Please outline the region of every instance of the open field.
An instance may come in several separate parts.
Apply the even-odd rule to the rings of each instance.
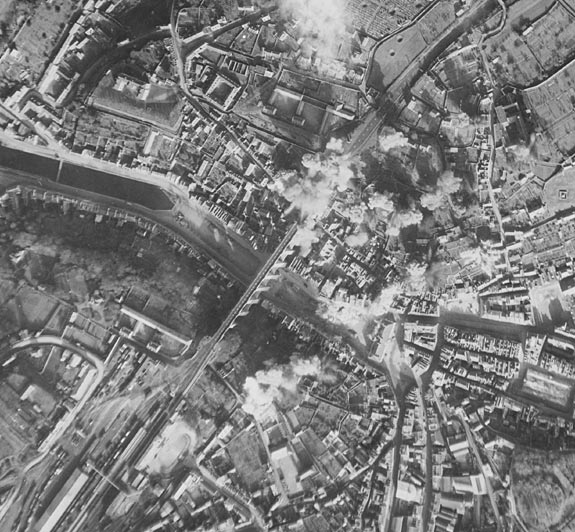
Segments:
[[[46,323],[45,328],[46,332],[49,333],[60,335],[63,331],[68,322],[73,311],[72,307],[62,304],[58,308],[52,315],[49,321]]]
[[[521,86],[528,86],[543,79],[549,73],[562,66],[575,52],[575,18],[557,1],[549,10],[549,2],[541,2],[537,9],[532,8],[530,3],[520,1],[510,9],[508,21],[503,32],[486,41],[487,47],[486,51],[497,75],[502,81]],[[521,11],[521,5],[526,7]]]
[[[575,63],[571,63],[554,75],[535,87],[523,91],[523,95],[526,106],[532,111],[534,120],[538,125],[538,130],[564,154],[570,153],[575,147]]]
[[[522,391],[535,397],[544,398],[551,403],[557,404],[566,407],[568,403],[569,397],[572,391],[572,385],[566,383],[558,382],[550,375],[545,375],[531,368],[527,370],[523,384]]]
[[[252,431],[243,431],[231,441],[227,446],[227,450],[239,476],[246,489],[251,492],[259,488],[260,484],[268,478],[266,467],[262,462],[262,452],[260,440],[253,428]]]
[[[336,83],[321,81],[312,77],[299,73],[284,69],[281,74],[278,84],[286,87],[296,92],[318,100],[326,104],[342,103],[348,108],[357,111],[360,103],[360,92],[356,89],[347,87]]]
[[[568,209],[575,206],[575,190],[573,186],[575,182],[575,168],[565,168],[545,183],[543,194],[543,201],[552,214]]]
[[[59,0],[51,2],[37,2],[35,8],[30,10],[30,15],[20,28],[14,39],[14,49],[18,52],[15,56],[11,54],[0,63],[0,79],[3,83],[18,82],[21,75],[28,75],[34,80],[38,80],[44,69],[54,49],[58,45],[66,27],[74,20],[74,11],[79,10],[79,4],[74,0]]]
[[[377,48],[375,53],[373,66],[369,77],[368,84],[376,88],[382,89],[390,85],[413,60],[425,49],[426,43],[418,27],[413,26],[406,29],[399,34],[390,38]]]
[[[565,321],[567,312],[565,309],[566,305],[563,300],[561,288],[558,281],[554,281],[540,286],[536,286],[530,289],[529,294],[536,324],[546,324],[552,322],[556,324],[561,324]]]
[[[440,1],[415,24],[406,28],[383,42],[378,46],[375,52],[373,66],[369,75],[368,85],[382,91],[392,83],[411,62],[431,43],[449,27],[451,23],[455,21],[455,9],[451,2]]]
[[[178,419],[167,426],[163,431],[154,441],[147,452],[138,465],[138,467],[151,473],[165,473],[170,471],[177,463],[179,459],[194,449],[197,441],[196,433],[182,419]]]
[[[349,0],[346,4],[346,14],[354,28],[360,29],[364,30],[367,34],[377,39],[393,32],[400,26],[413,19],[426,3],[422,1],[402,0]]]
[[[151,85],[147,96],[143,98],[135,93],[136,89],[131,89],[129,85],[120,90],[113,75],[109,72],[102,80],[94,92],[93,101],[94,107],[106,111],[110,111],[140,122],[146,122],[173,131],[177,130],[181,121],[184,102],[180,99],[176,88]]]
[[[538,407],[566,415],[570,415],[573,410],[573,400],[575,392],[575,383],[569,379],[557,374],[539,367],[530,365],[526,365],[521,370],[517,382],[512,383],[509,393],[529,402]]]
[[[575,498],[572,487],[575,483],[575,454],[571,452],[556,452],[536,451],[521,447],[517,447],[513,454],[511,473],[512,488],[518,514],[529,527],[529,532],[546,532],[551,530],[565,532],[575,532],[575,522],[569,519],[572,514]]]
[[[43,328],[58,305],[56,300],[42,293],[27,287],[23,287],[18,293],[16,297],[16,303],[21,316],[23,319],[23,326],[36,330]]]

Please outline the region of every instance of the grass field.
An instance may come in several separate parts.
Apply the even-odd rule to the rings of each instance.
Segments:
[[[530,532],[546,532],[550,530],[565,532],[573,532],[575,528],[575,522],[568,517],[572,515],[575,499],[574,493],[572,488],[575,483],[575,453],[569,452],[557,452],[537,451],[522,447],[518,447],[514,450],[511,472],[511,478],[513,494],[517,508],[517,513],[528,526]]]
[[[414,26],[406,29],[399,34],[390,38],[380,45],[375,52],[373,66],[369,76],[368,85],[380,90],[386,89],[401,73],[426,47],[426,43],[418,27]]]
[[[512,395],[516,395],[532,403],[540,408],[548,409],[556,413],[570,414],[573,409],[573,399],[575,391],[575,382],[560,375],[536,366],[528,365],[523,367],[518,378],[517,382],[513,383],[509,391]]]
[[[46,324],[58,305],[58,302],[54,299],[29,287],[23,287],[18,293],[16,297],[16,302],[20,316],[22,320],[22,326],[34,330],[39,330]]]
[[[523,92],[525,105],[532,111],[534,120],[547,138],[552,143],[564,154],[570,153],[575,147],[575,115],[573,90],[575,90],[575,64],[571,63],[552,77],[537,86]],[[536,146],[539,150],[539,139]]]
[[[177,463],[179,458],[182,457],[193,450],[197,441],[197,436],[187,423],[179,419],[167,426],[159,436],[154,440],[147,453],[140,462],[139,467],[151,473],[164,473],[170,471]]]
[[[493,65],[495,73],[503,80],[521,86],[529,86],[544,78],[546,74],[563,65],[575,52],[575,41],[573,37],[575,29],[575,18],[558,2],[549,9],[550,4],[547,0],[535,8],[528,2],[519,2],[510,9],[508,20],[504,31],[487,41],[487,54]],[[522,5],[526,6],[524,10],[519,10]]]
[[[177,130],[182,118],[183,101],[177,96],[177,88],[151,85],[147,99],[140,99],[128,89],[116,90],[114,77],[110,72],[102,80],[94,92],[94,107],[114,112],[140,122],[150,123],[172,131]]]
[[[268,478],[266,471],[261,459],[261,443],[255,429],[251,431],[243,431],[228,444],[227,449],[231,459],[235,466],[236,470],[247,490],[251,492],[257,489],[264,480]]]
[[[440,1],[415,24],[406,28],[402,31],[382,42],[375,51],[373,66],[369,75],[368,86],[373,87],[378,90],[382,91],[392,83],[411,62],[432,42],[447,29],[455,19],[454,7],[452,2]]]
[[[58,45],[66,27],[70,23],[74,13],[81,6],[74,0],[56,0],[49,2],[45,1],[37,2],[33,5],[29,2],[27,7],[25,1],[18,1],[18,10],[26,19],[14,37],[13,48],[19,52],[21,59],[11,56],[0,64],[0,83],[12,82],[17,83],[21,81],[20,76],[28,72],[33,80],[38,80],[48,62],[51,54]],[[10,16],[10,5],[17,3],[3,0],[0,9],[0,16]]]
[[[531,288],[529,294],[533,310],[535,320],[537,324],[553,323],[557,325],[564,323],[567,317],[566,305],[563,300],[562,293],[559,282],[555,281],[542,285]]]
[[[575,206],[575,189],[573,185],[575,182],[575,168],[568,168],[563,170],[545,183],[543,194],[543,201],[551,213],[559,212]]]

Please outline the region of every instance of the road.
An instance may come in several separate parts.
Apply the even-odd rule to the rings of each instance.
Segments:
[[[245,514],[251,516],[253,522],[259,529],[264,531],[268,530],[263,517],[256,507],[248,501],[244,500],[241,496],[220,482],[203,466],[198,466],[198,471],[204,483],[213,489],[215,488],[218,491],[224,496],[235,503],[240,509],[243,509]]]
[[[386,120],[391,121],[396,115],[398,110],[403,106],[405,97],[404,92],[405,88],[411,86],[414,82],[439,56],[450,44],[456,40],[489,11],[495,0],[481,0],[472,3],[468,11],[461,16],[432,43],[425,48],[392,83],[384,91],[382,87],[373,87],[383,92],[383,96],[380,105],[382,116],[378,118],[377,114],[372,114],[368,119],[368,125],[362,124],[363,128],[347,148],[347,152],[354,154],[360,153],[377,131],[380,125]],[[401,32],[395,32],[380,41],[370,52],[370,66],[365,78],[368,79],[378,46],[382,45],[386,40]],[[401,29],[401,31],[417,22],[431,7],[427,7],[413,23]],[[496,0],[502,4],[504,0]]]
[[[486,39],[494,36],[500,33],[504,28],[507,21],[508,13],[508,9],[506,4],[504,0],[497,0],[497,1],[502,9],[502,16],[498,26],[489,32],[481,36],[480,44],[482,44]],[[481,50],[481,45],[480,48]]]
[[[425,467],[424,471],[425,477],[425,482],[422,517],[423,523],[423,530],[427,530],[431,515],[433,498],[433,444],[429,427],[429,417],[425,397],[425,393],[427,388],[417,373],[413,373],[415,378],[418,390],[418,401],[425,420],[425,427],[424,429],[426,437],[425,448]]]
[[[346,146],[345,151],[352,155],[357,155],[361,153],[367,144],[377,132],[383,123],[383,115],[381,115],[379,111],[372,109],[368,114],[363,122],[354,132],[352,141]]]
[[[218,30],[207,33],[201,32],[183,41],[178,34],[176,24],[177,17],[175,9],[177,1],[173,0],[171,10],[170,32],[175,56],[180,88],[184,96],[199,114],[212,123],[213,118],[197,100],[201,100],[209,106],[216,107],[214,103],[208,100],[200,93],[192,93],[188,86],[185,68],[185,59],[195,50],[204,44],[212,41],[221,35],[235,28],[258,21],[276,8],[262,9],[222,26]],[[236,146],[257,166],[271,179],[272,175],[262,164],[244,145],[234,132],[220,119],[218,126],[223,129]],[[218,114],[226,114],[225,110],[217,107]]]
[[[483,463],[474,437],[462,411],[458,409],[457,416],[458,418],[464,428],[470,447],[477,462],[477,466],[480,470],[485,482],[489,499],[497,522],[497,528],[498,532],[502,532],[504,529],[503,523],[497,503],[496,497],[489,478],[485,473]]]
[[[261,283],[276,263],[281,254],[286,250],[297,230],[297,226],[295,223],[258,273],[216,332],[204,346],[198,351],[193,360],[196,366],[190,374],[186,375],[185,380],[187,383],[181,392],[184,396],[190,391],[197,382],[205,368],[213,361],[215,355],[214,350],[216,346],[222,339],[232,324],[236,319],[248,301],[250,300]]]
[[[69,427],[89,399],[96,388],[102,381],[104,376],[105,368],[103,361],[96,355],[85,348],[81,347],[58,336],[45,335],[22,340],[12,345],[10,349],[11,354],[31,347],[40,346],[56,346],[70,351],[80,356],[88,361],[96,370],[96,374],[82,398],[49,435],[47,439],[40,446],[39,451],[42,453],[48,452]]]
[[[448,46],[459,38],[471,27],[487,14],[496,1],[494,0],[481,0],[476,2],[472,2],[470,8],[463,14],[432,43],[426,47],[408,67],[386,88],[386,92],[393,102],[390,112],[394,112],[404,98],[404,89],[412,84],[440,55]]]
[[[274,504],[273,509],[280,508],[289,503],[289,499],[285,484],[280,476],[280,472],[272,459],[272,455],[261,424],[258,419],[254,418],[254,422],[260,439],[264,446],[269,466],[271,469],[274,483],[280,493],[278,499]]]
[[[393,446],[393,450],[391,462],[391,481],[385,494],[385,498],[384,505],[381,511],[379,520],[378,520],[380,532],[389,532],[392,520],[395,503],[401,458],[401,447],[403,439],[402,433],[406,409],[403,399],[398,410],[398,418]]]
[[[273,7],[261,9],[223,25],[217,29],[199,33],[188,38],[182,41],[182,54],[185,58],[195,49],[196,49],[203,44],[214,40],[225,33],[246,24],[250,24],[260,20],[266,15],[278,9],[277,5]]]
[[[570,4],[568,0],[558,0],[559,4],[568,12],[571,17],[575,18],[575,7],[571,4]]]
[[[502,218],[492,184],[493,174],[495,166],[496,153],[494,124],[495,110],[494,96],[492,95],[492,99],[490,107],[489,121],[490,135],[491,139],[490,144],[490,153],[487,174],[486,178],[489,196],[496,219],[499,227],[501,242],[505,243],[505,233]],[[492,89],[496,88],[492,75],[489,61],[483,48],[483,44],[485,39],[496,35],[502,31],[507,20],[507,7],[503,0],[498,0],[499,5],[502,7],[502,16],[500,22],[496,28],[487,34],[483,35],[478,44],[478,48],[483,64],[484,69],[489,79]]]
[[[38,346],[57,346],[75,353],[88,361],[96,370],[96,375],[83,397],[56,427],[42,444],[39,449],[40,455],[25,466],[20,475],[20,480],[17,487],[13,491],[11,495],[0,508],[0,523],[10,508],[18,499],[23,486],[26,474],[39,464],[43,462],[64,432],[68,429],[87,402],[96,388],[103,380],[105,368],[103,361],[93,353],[70,342],[58,336],[45,335],[37,337],[28,338],[15,343],[9,349],[9,354],[13,354],[28,348]]]
[[[83,72],[74,84],[72,89],[62,102],[61,107],[66,107],[73,101],[81,87],[85,87],[87,91],[91,90],[100,80],[108,69],[114,64],[124,59],[129,56],[130,52],[139,48],[152,41],[158,41],[170,37],[170,32],[168,28],[160,28],[127,42],[123,42],[116,45],[114,49],[100,56],[88,69]]]

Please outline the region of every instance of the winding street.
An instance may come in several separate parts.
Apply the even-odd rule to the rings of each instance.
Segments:
[[[27,473],[43,462],[61,436],[71,425],[104,377],[105,367],[103,361],[93,353],[60,337],[51,335],[43,335],[22,340],[15,343],[8,349],[8,355],[17,353],[31,347],[42,346],[54,346],[66,349],[80,356],[90,363],[96,369],[96,374],[82,398],[75,406],[56,426],[45,441],[41,445],[39,449],[40,454],[33,460],[25,466],[21,473],[18,484],[10,496],[0,508],[0,522],[7,512],[17,500],[21,493]]]
[[[50,346],[56,346],[70,351],[80,356],[90,363],[96,370],[96,374],[85,394],[75,406],[55,428],[41,445],[39,449],[41,453],[48,452],[62,435],[70,426],[79,412],[90,398],[96,387],[100,384],[103,379],[105,371],[105,367],[103,362],[98,356],[84,348],[57,336],[45,335],[21,340],[11,346],[10,352],[14,353],[31,347]]]
[[[497,528],[498,532],[502,532],[504,529],[503,521],[498,508],[496,497],[490,482],[489,478],[485,473],[483,463],[474,437],[462,411],[458,411],[457,416],[464,428],[466,436],[475,459],[486,484],[487,492],[497,523]]]
[[[238,508],[242,510],[245,516],[251,516],[253,522],[261,531],[267,531],[268,527],[266,526],[264,518],[254,505],[247,501],[239,494],[232,490],[227,486],[220,482],[203,466],[198,466],[198,472],[201,477],[203,482],[210,487],[217,490],[224,496],[235,503]]]
[[[181,39],[177,31],[177,18],[175,10],[176,1],[173,0],[171,10],[170,31],[176,62],[180,89],[185,97],[198,113],[210,122],[214,122],[213,118],[198,101],[199,99],[208,105],[214,106],[204,98],[202,94],[191,92],[188,86],[185,68],[185,60],[191,53],[202,45],[211,42],[219,36],[235,28],[258,21],[277,8],[262,9],[231,22],[223,25],[219,29],[208,32],[203,31],[185,40]],[[222,121],[218,121],[218,126],[222,128],[237,147],[257,166],[270,178],[272,177],[268,170],[261,163],[244,145],[234,132]],[[218,108],[218,112],[223,114],[226,112]]]

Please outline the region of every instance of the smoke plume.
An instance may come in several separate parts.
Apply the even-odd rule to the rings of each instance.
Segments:
[[[370,235],[365,230],[361,230],[358,232],[350,235],[346,237],[345,242],[348,246],[353,247],[358,247],[362,246],[368,242]]]
[[[443,206],[451,194],[455,193],[460,189],[461,183],[461,179],[454,176],[453,171],[446,171],[439,177],[436,188],[433,192],[429,192],[422,195],[420,202],[422,207],[428,210],[433,211]]]
[[[348,329],[353,330],[358,338],[365,344],[365,339],[363,335],[364,329],[376,318],[388,313],[392,305],[394,298],[401,293],[401,286],[398,284],[392,284],[383,288],[377,298],[372,301],[356,300],[346,301],[323,298],[317,310],[318,315],[327,321],[344,326]]]
[[[259,421],[266,421],[275,418],[274,402],[290,400],[298,396],[298,383],[301,377],[308,376],[318,377],[321,372],[321,362],[317,356],[310,359],[304,359],[293,357],[288,365],[279,365],[270,369],[257,371],[253,377],[248,377],[244,384],[245,400],[242,409],[253,416]]]
[[[329,141],[326,146],[326,150],[328,151],[332,151],[338,154],[342,154],[344,150],[343,141],[342,139],[337,139],[333,137],[329,140]]]
[[[379,146],[381,151],[386,152],[396,149],[409,146],[409,142],[406,136],[400,131],[395,131],[393,128],[385,127],[379,137]]]
[[[300,255],[304,257],[309,254],[314,243],[318,241],[320,234],[313,221],[307,222],[300,226],[291,241],[291,244],[300,248]]]
[[[410,208],[401,210],[396,210],[390,217],[387,229],[388,235],[396,237],[399,236],[401,229],[414,225],[418,225],[422,221],[423,217],[422,213],[418,209],[412,206]]]
[[[424,292],[428,287],[428,283],[426,275],[427,265],[415,262],[412,262],[407,267],[405,285],[408,291],[413,292]]]
[[[378,211],[383,211],[383,213],[388,214],[394,211],[394,203],[392,199],[387,195],[382,194],[375,192],[369,199],[368,204],[371,209]]]
[[[460,255],[460,263],[463,267],[471,265],[479,266],[484,273],[491,277],[493,277],[497,272],[497,261],[498,257],[492,255],[487,251],[480,247],[466,249]]]
[[[334,192],[345,190],[350,184],[350,180],[354,177],[354,173],[350,166],[350,159],[333,154],[326,157],[317,155],[306,155],[302,160],[302,164],[306,170],[306,176],[301,176],[296,172],[287,172],[281,175],[273,185],[272,189],[284,196],[293,206],[299,210],[303,218],[316,215],[321,215],[328,209]]]
[[[337,57],[339,49],[346,36],[345,0],[279,0],[279,6],[282,16],[295,19],[295,27],[289,29],[295,39],[303,37],[305,41],[303,45],[308,44],[321,58],[333,58]]]

